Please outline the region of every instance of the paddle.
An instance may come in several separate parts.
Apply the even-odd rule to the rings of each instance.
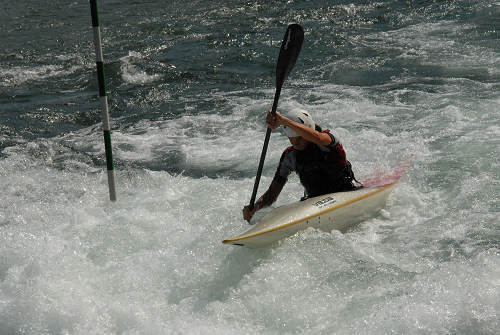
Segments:
[[[288,27],[281,45],[280,51],[276,68],[276,90],[272,110],[272,114],[275,115],[283,83],[292,69],[297,59],[300,52],[304,37],[304,33],[302,27],[297,24],[290,24]],[[256,195],[261,176],[270,136],[272,130],[268,127],[261,155],[256,178],[249,206],[249,210],[253,210]]]

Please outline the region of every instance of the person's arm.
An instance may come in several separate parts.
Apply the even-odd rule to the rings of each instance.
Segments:
[[[269,206],[276,201],[283,188],[284,184],[280,183],[274,178],[268,189],[259,199],[255,202],[253,210],[249,210],[249,206],[245,206],[243,209],[243,216],[246,221],[250,222],[251,219],[256,212],[261,209]]]
[[[277,112],[276,113],[275,117],[273,117],[271,111],[269,111],[266,121],[269,127],[274,130],[280,126],[280,125],[288,127],[295,131],[295,132],[306,140],[323,146],[328,146],[332,141],[331,137],[327,134],[308,127],[303,124],[293,121]]]

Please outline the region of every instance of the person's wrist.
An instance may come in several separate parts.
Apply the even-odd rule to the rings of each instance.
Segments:
[[[290,119],[287,118],[283,116],[281,116],[279,121],[280,125],[289,127],[291,123],[290,124]]]

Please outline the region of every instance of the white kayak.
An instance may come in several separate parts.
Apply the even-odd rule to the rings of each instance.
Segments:
[[[343,232],[354,225],[367,219],[374,217],[384,206],[388,197],[403,174],[404,168],[389,176],[384,176],[364,182],[364,187],[356,190],[327,194],[276,208],[264,216],[254,225],[250,229],[238,236],[224,240],[223,244],[230,244],[254,248],[263,247],[310,227],[329,232],[335,229]]]

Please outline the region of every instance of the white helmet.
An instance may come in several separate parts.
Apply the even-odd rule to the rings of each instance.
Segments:
[[[284,115],[286,117],[296,122],[301,123],[312,129],[315,129],[315,123],[312,118],[310,114],[306,111],[302,109],[296,109],[292,110]],[[284,132],[287,137],[296,137],[300,136],[295,131],[288,127],[284,126],[283,127]]]

